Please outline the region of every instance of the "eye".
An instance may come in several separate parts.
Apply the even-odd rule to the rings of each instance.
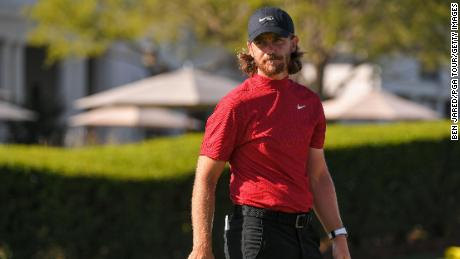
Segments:
[[[284,39],[280,37],[276,37],[278,38],[275,38],[274,42],[278,44],[281,43],[285,42],[284,41]]]
[[[262,47],[266,45],[266,41],[260,40],[255,40],[254,43],[256,45],[259,47]]]

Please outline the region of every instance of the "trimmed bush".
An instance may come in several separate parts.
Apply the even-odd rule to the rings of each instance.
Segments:
[[[0,146],[0,258],[185,258],[191,247],[190,201],[194,170],[202,134],[190,134],[181,137],[156,139],[137,144],[117,146],[101,146],[76,149],[67,149],[32,146]],[[343,218],[350,231],[350,240],[355,250],[370,249],[365,256],[374,255],[371,251],[400,244],[408,247],[422,241],[453,239],[460,226],[460,209],[458,205],[460,174],[458,167],[459,145],[447,140],[450,127],[448,122],[431,122],[370,125],[332,125],[328,127],[326,149],[328,165],[335,182]],[[214,240],[216,258],[222,258],[223,216],[232,207],[228,197],[228,171],[218,183]]]

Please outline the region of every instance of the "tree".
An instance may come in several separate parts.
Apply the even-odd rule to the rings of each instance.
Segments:
[[[441,1],[429,0],[421,2],[414,0],[399,1],[393,0],[313,0],[303,4],[299,1],[285,1],[286,10],[293,16],[297,26],[297,32],[304,41],[302,45],[306,51],[306,56],[313,63],[318,75],[316,84],[321,94],[323,90],[324,71],[328,62],[344,52],[351,53],[355,58],[355,65],[371,60],[374,60],[383,54],[401,52],[418,57],[423,62],[433,69],[446,60],[449,46],[448,37],[449,6]]]
[[[88,57],[102,54],[114,41],[123,41],[136,50],[148,53],[149,49],[144,49],[138,40],[142,38],[147,38],[153,33],[157,34],[156,28],[163,28],[163,37],[169,37],[173,34],[166,33],[172,29],[165,27],[164,20],[169,6],[164,5],[162,1],[153,0],[149,1],[111,0],[83,0],[79,1],[67,0],[42,0],[26,9],[24,14],[37,24],[29,35],[29,41],[32,45],[47,46],[48,63],[70,56]],[[176,27],[173,19],[168,19],[167,26]]]
[[[329,62],[339,55],[345,52],[354,56],[357,64],[375,59],[383,54],[401,52],[418,57],[428,68],[433,69],[446,60],[449,47],[449,5],[441,1],[431,0],[422,1],[412,0],[399,1],[395,0],[273,0],[267,1],[261,0],[241,1],[207,0],[184,1],[134,0],[41,0],[25,12],[37,25],[30,35],[31,43],[48,46],[48,55],[50,62],[70,55],[88,56],[102,54],[113,41],[124,41],[137,50],[150,53],[154,57],[158,43],[176,40],[184,30],[192,31],[201,43],[222,45],[232,51],[245,46],[247,23],[249,16],[255,9],[265,5],[279,6],[290,13],[296,25],[296,33],[300,36],[302,49],[306,51],[306,59],[314,64],[318,75],[316,85],[319,92],[323,92],[324,69]],[[149,48],[144,48],[139,39],[150,39]]]

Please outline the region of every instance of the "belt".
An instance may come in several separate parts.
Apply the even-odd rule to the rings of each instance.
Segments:
[[[290,225],[296,228],[302,228],[310,224],[312,220],[312,215],[311,211],[304,213],[290,213],[275,211],[244,205],[234,205],[234,214],[239,215],[256,217],[279,222],[280,223]]]

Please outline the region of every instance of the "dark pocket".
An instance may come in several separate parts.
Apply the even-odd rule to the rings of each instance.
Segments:
[[[310,239],[315,245],[319,247],[320,245],[320,237],[318,233],[313,227],[311,224],[306,228],[307,232],[307,233]]]
[[[305,228],[301,231],[302,235],[302,249],[304,249],[304,254],[308,255],[308,258],[320,259],[323,258],[322,255],[319,250],[320,243],[320,239],[319,235],[315,229],[310,225],[309,226]]]
[[[241,249],[245,259],[254,259],[262,253],[263,239],[263,220],[255,217],[246,216],[243,217],[242,232],[242,244]]]
[[[229,216],[227,214],[224,227],[224,251],[226,259],[242,259],[241,242],[242,238],[242,223],[243,221],[241,217],[235,217],[232,215]]]

